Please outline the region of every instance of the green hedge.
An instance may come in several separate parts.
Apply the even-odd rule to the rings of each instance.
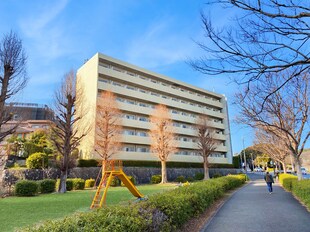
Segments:
[[[308,180],[294,181],[292,181],[292,193],[298,198],[310,209],[310,179],[306,179]]]
[[[284,188],[288,191],[291,191],[292,189],[292,182],[296,181],[299,179],[295,176],[290,174],[280,174],[279,177],[279,181],[280,183],[283,187]]]
[[[38,181],[39,187],[39,191],[42,193],[51,193],[55,191],[56,181],[57,180],[51,179],[43,179],[45,180]]]
[[[160,183],[162,178],[161,175],[154,175],[152,176],[151,177],[151,184],[156,184]]]
[[[178,176],[175,181],[178,182],[185,183],[187,181],[185,177],[183,176]]]
[[[34,196],[38,193],[39,187],[38,183],[36,181],[24,180],[20,180],[22,181],[18,181],[15,185],[15,194],[18,196]]]
[[[203,180],[204,178],[204,173],[195,173],[194,179],[197,180]]]
[[[200,214],[210,207],[215,200],[223,196],[225,192],[234,188],[241,186],[247,178],[243,175],[234,175],[198,182],[184,187],[180,187],[171,191],[166,192],[151,196],[148,201],[141,202],[137,204],[133,204],[117,206],[109,206],[101,209],[86,213],[81,213],[69,216],[64,219],[56,221],[48,221],[36,227],[28,227],[22,231],[60,231],[64,232],[68,231],[112,231],[116,232],[121,231],[174,231],[185,223],[190,219]]]
[[[74,178],[70,179],[67,179],[70,181],[71,179],[72,183],[72,189],[75,190],[83,190],[85,187],[85,180],[84,180],[80,178]]]
[[[43,166],[43,164],[45,169],[48,165],[48,155],[44,154],[46,153],[39,152],[37,153],[31,154],[26,160],[26,164],[27,168],[32,169],[41,169]]]
[[[98,167],[99,165],[99,161],[98,161],[94,159],[87,159],[89,160],[83,159],[79,159],[78,162],[77,166],[80,167]]]
[[[95,186],[95,180],[91,178],[89,180],[88,178],[85,182],[85,188],[91,188]]]
[[[73,183],[72,179],[67,179],[66,182],[66,190],[69,191],[73,190]],[[55,190],[58,191],[60,183],[60,179],[57,179],[56,183]]]

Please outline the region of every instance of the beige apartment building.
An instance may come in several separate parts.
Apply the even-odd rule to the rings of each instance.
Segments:
[[[149,117],[153,110],[155,105],[160,104],[166,105],[169,109],[177,135],[178,145],[178,150],[175,154],[171,155],[169,161],[180,162],[190,162],[197,163],[202,162],[202,157],[198,155],[195,125],[199,114],[204,114],[208,115],[213,126],[216,130],[216,139],[218,143],[216,150],[210,158],[210,163],[232,163],[232,154],[229,123],[227,108],[227,101],[224,95],[218,94],[150,71],[113,58],[99,53],[97,53],[80,68],[77,73],[77,88],[83,87],[84,91],[84,102],[87,106],[87,115],[84,120],[92,123],[92,130],[79,146],[81,158],[99,158],[93,151],[95,139],[95,132],[94,127],[96,111],[96,104],[98,100],[99,92],[108,90],[114,93],[118,102],[118,105],[123,114],[122,123],[123,130],[122,139],[122,148],[120,152],[114,155],[114,159],[148,161],[158,161],[158,157],[150,152],[150,141],[148,134],[150,127]]]

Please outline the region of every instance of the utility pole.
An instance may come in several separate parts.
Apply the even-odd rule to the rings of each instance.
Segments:
[[[244,162],[245,170],[245,174],[247,174],[247,165],[245,152],[244,143],[244,136],[243,138],[243,150]]]

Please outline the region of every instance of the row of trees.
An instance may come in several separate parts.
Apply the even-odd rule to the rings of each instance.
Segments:
[[[197,43],[208,55],[190,62],[196,70],[209,75],[218,75],[225,74],[230,76],[237,84],[244,87],[236,96],[236,102],[240,108],[240,115],[239,122],[251,126],[257,131],[256,136],[257,143],[262,151],[281,163],[286,156],[292,156],[297,170],[298,180],[302,179],[300,158],[310,135],[309,120],[309,79],[310,59],[308,50],[310,30],[308,19],[310,15],[310,4],[296,0],[224,0],[214,1],[210,0],[207,4],[218,4],[233,11],[237,12],[236,16],[222,28],[215,28],[211,16],[203,11],[201,15],[205,33],[205,41]]]
[[[105,166],[106,161],[112,159],[114,154],[116,154],[121,149],[122,145],[120,142],[122,129],[120,120],[122,115],[119,109],[113,93],[107,91],[102,93],[98,100],[96,124],[96,138],[95,151],[101,157]],[[156,106],[150,118],[151,128],[149,132],[149,136],[151,140],[151,151],[158,157],[161,162],[162,172],[162,179],[161,183],[167,183],[167,178],[166,163],[170,155],[177,151],[177,143],[175,131],[168,109],[165,105],[160,104]],[[197,143],[199,152],[204,161],[205,179],[209,179],[208,164],[208,158],[211,153],[215,151],[217,144],[215,137],[215,132],[207,116],[202,115],[197,122],[197,135],[198,141]],[[106,169],[103,165],[103,172]]]

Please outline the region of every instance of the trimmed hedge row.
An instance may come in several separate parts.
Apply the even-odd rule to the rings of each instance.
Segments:
[[[292,193],[297,197],[310,209],[310,179],[306,179],[308,180],[294,181],[292,181]]]
[[[296,176],[289,174],[282,174],[279,176],[279,180],[282,186],[288,191],[292,192],[293,196],[294,195],[309,208],[310,208],[310,181],[309,179],[305,180],[302,180],[298,181],[298,179]]]
[[[205,211],[217,199],[223,196],[225,192],[232,189],[241,186],[246,180],[246,175],[232,175],[230,176],[222,177],[196,183],[170,191],[151,196],[148,201],[141,202],[137,204],[124,205],[120,206],[110,206],[94,211],[86,213],[78,213],[61,220],[53,221],[48,221],[43,224],[36,227],[28,227],[22,231],[101,231],[172,231],[179,227],[191,218]]]
[[[158,161],[123,161],[123,166],[126,167],[155,167],[160,168],[162,164]],[[203,168],[203,164],[201,163],[194,163],[174,162],[167,162],[167,167],[170,168]],[[78,162],[77,166],[80,167],[94,167],[101,166],[101,161],[99,160],[91,159],[85,160],[87,159],[79,159]],[[216,164],[210,164],[210,168],[234,168],[236,167],[232,164],[218,164],[214,163]]]
[[[292,183],[293,181],[297,181],[298,178],[296,176],[289,174],[280,174],[279,177],[279,181],[280,183],[287,191],[291,191],[292,189]]]

